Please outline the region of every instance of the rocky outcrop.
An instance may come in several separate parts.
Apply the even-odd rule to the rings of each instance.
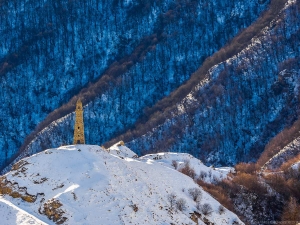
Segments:
[[[20,198],[25,201],[31,203],[35,202],[37,197],[38,196],[32,195],[27,193],[27,191],[26,187],[19,187],[17,183],[12,183],[5,179],[7,178],[4,177],[0,177],[0,194],[3,195],[8,195],[14,198]]]
[[[62,210],[62,204],[56,199],[49,199],[48,201],[44,203],[42,207],[39,209],[39,213],[45,215],[51,220],[57,224],[62,224],[68,220],[67,217],[62,216],[66,213]]]

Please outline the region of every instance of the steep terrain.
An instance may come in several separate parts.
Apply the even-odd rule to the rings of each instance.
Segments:
[[[223,46],[239,32],[257,19],[261,12],[267,8],[269,1],[244,0],[212,1],[193,0],[185,1],[102,1],[98,0],[88,1],[40,1],[30,0],[25,2],[0,1],[1,42],[0,54],[1,126],[6,128],[0,131],[0,165],[5,166],[16,154],[18,149],[24,150],[42,129],[51,123],[73,111],[77,94],[82,97],[84,104],[88,103],[85,119],[89,131],[86,136],[89,143],[102,143],[109,140],[134,125],[138,118],[144,115],[146,107],[150,107],[186,81],[205,59]],[[52,130],[52,136],[60,136],[56,139],[44,140],[33,149],[34,152],[63,143],[69,143],[72,136],[70,126],[61,129],[70,131],[64,134]],[[68,116],[67,124],[72,124],[72,116]]]
[[[67,102],[85,86],[101,76],[113,62],[129,54],[136,48],[143,37],[152,34],[157,18],[163,11],[168,11],[170,0],[152,5],[147,10],[143,10],[144,4],[125,2],[119,8],[114,1],[39,1],[32,0],[24,2],[1,1],[0,5],[1,41],[0,55],[1,101],[1,125],[6,127],[6,132],[1,132],[1,161],[0,165],[10,158],[22,144],[26,136],[52,111]],[[143,16],[130,12],[135,7],[143,12]]]
[[[243,224],[236,215],[220,205],[216,200],[204,191],[189,177],[179,172],[170,165],[171,161],[176,161],[179,170],[186,159],[191,159],[191,166],[197,166],[206,171],[212,171],[213,169],[205,167],[200,161],[188,155],[165,153],[160,154],[160,159],[150,155],[142,158],[136,158],[134,153],[120,143],[106,150],[97,146],[84,145],[66,146],[55,149],[49,149],[18,162],[11,171],[0,178],[0,193],[5,195],[0,200],[0,206],[6,210],[0,212],[2,225],[21,224],[19,212],[27,215],[34,224],[104,224],[136,224],[207,224],[211,222],[215,224]],[[221,173],[226,176],[226,172],[216,172],[215,175]],[[9,217],[1,213],[10,213]],[[17,218],[14,223],[13,218]],[[128,157],[130,155],[135,158]]]
[[[300,156],[300,145],[299,141],[300,135],[300,119],[297,119],[292,125],[287,127],[279,133],[273,138],[271,140],[266,146],[264,151],[259,158],[257,162],[258,166],[265,169],[269,168],[273,170],[278,169],[281,165],[287,161],[296,159],[298,154]]]
[[[291,142],[265,163],[264,166],[265,169],[272,169],[270,170],[278,169],[281,165],[289,160],[294,158],[298,155],[300,154],[300,137],[297,138]]]
[[[141,154],[158,151],[188,152],[207,163],[218,165],[232,165],[240,161],[252,161],[257,159],[270,139],[298,119],[299,111],[299,50],[299,27],[300,23],[299,12],[299,1],[290,1],[282,8],[278,1],[274,1],[272,6],[273,12],[279,12],[271,16],[265,13],[258,22],[241,33],[242,37],[248,39],[242,35],[253,37],[245,48],[237,54],[222,62],[210,68],[207,73],[201,67],[194,73],[199,75],[197,82],[193,83],[193,90],[180,98],[170,106],[158,110],[145,121],[141,121],[121,135],[110,141],[108,145],[119,140],[124,140],[136,153]],[[140,113],[136,111],[135,99],[149,100],[149,98],[143,99],[143,93],[147,93],[151,90],[155,93],[162,93],[157,89],[144,89],[128,74],[127,78],[133,83],[122,83],[120,92],[113,90],[85,106],[85,116],[87,127],[87,135],[89,141],[101,140],[108,135],[114,136],[112,130],[122,130],[127,123],[121,114],[128,109],[130,113],[126,113],[125,119],[131,120]],[[50,146],[56,146],[67,136],[70,142],[72,135],[73,114],[71,114],[47,126],[29,145],[23,154],[32,154],[43,149],[43,144]],[[213,60],[217,57],[229,53],[231,49],[239,48],[244,39],[238,38],[205,61]],[[266,26],[257,31],[265,18],[272,19]],[[119,95],[118,102],[113,97],[116,93],[126,93],[130,97],[125,99],[123,94]],[[125,89],[127,84],[133,86],[129,93]],[[132,90],[140,91],[137,98]],[[116,111],[109,107],[112,101]],[[98,131],[103,129],[104,133],[98,136]],[[156,62],[148,70],[160,64]],[[99,121],[107,121],[106,127]],[[143,79],[142,83],[148,85],[147,80]],[[153,54],[157,53],[158,45]],[[142,79],[139,75],[134,77]],[[184,90],[184,85],[179,88]],[[114,123],[110,127],[108,123]],[[109,108],[104,109],[101,105]]]
[[[193,91],[188,94],[182,101],[177,102],[176,107],[158,113],[150,120],[133,130],[119,137],[125,141],[135,152],[142,148],[146,152],[158,150],[181,152],[189,152],[207,162],[214,164],[234,164],[239,161],[248,161],[257,159],[270,139],[278,133],[285,127],[290,125],[299,117],[299,88],[300,70],[299,57],[300,49],[298,44],[300,35],[299,1],[289,1],[285,8],[271,24],[252,40],[248,47],[235,56],[211,68],[202,81],[197,84]]]

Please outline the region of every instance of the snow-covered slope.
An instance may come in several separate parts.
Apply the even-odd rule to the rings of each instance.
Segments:
[[[119,142],[107,149],[107,150],[110,154],[115,155],[121,157],[125,157],[136,158],[138,157],[135,153],[125,146],[123,141],[121,141]]]
[[[36,225],[45,225],[47,224],[43,222],[35,217],[36,216],[31,215],[18,207],[14,205],[10,202],[1,197],[0,198],[0,211],[1,225],[9,225],[14,224],[25,225],[29,224]]]
[[[222,167],[218,168],[210,167],[205,166],[200,160],[187,153],[176,153],[166,152],[168,153],[163,153],[151,154],[140,157],[140,159],[144,160],[148,160],[150,159],[154,160],[159,163],[170,168],[174,168],[178,170],[179,170],[187,164],[195,171],[195,175],[200,178],[204,181],[208,183],[210,183],[225,178],[229,172],[234,170],[234,168],[228,167]]]
[[[199,224],[210,221],[216,224],[225,224],[242,223],[236,215],[226,209],[221,214],[219,210],[220,204],[200,187],[189,177],[171,168],[167,162],[157,161],[148,156],[138,159],[123,156],[128,155],[136,155],[124,146],[115,146],[110,148],[112,154],[99,146],[83,145],[66,146],[55,149],[50,149],[24,159],[15,165],[10,172],[0,178],[0,193],[4,194],[5,207],[9,209],[13,205],[17,205],[18,209],[10,210],[11,216],[2,217],[8,225],[13,224],[23,224],[14,219],[23,210],[29,213],[37,225],[40,220],[48,224],[102,224],[109,225],[122,224],[197,224],[193,221],[199,220]],[[199,209],[206,203],[210,204],[212,211],[206,215],[200,210],[197,209],[197,204],[189,194],[190,188],[198,188],[202,193]],[[174,193],[175,205],[179,202],[186,202],[181,210],[171,205],[169,196]],[[182,161],[186,159],[184,155],[183,159],[179,159],[180,154],[169,154],[173,157],[165,157],[166,161],[176,158]],[[121,157],[117,156],[113,151],[118,152]],[[189,159],[192,164],[195,160]]]

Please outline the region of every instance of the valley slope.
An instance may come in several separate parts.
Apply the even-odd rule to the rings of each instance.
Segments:
[[[128,74],[129,83],[121,83],[120,92],[113,89],[85,106],[85,118],[87,122],[87,133],[88,141],[103,140],[107,137],[116,135],[112,130],[119,132],[125,129],[124,133],[109,141],[106,146],[123,139],[133,151],[140,155],[158,151],[189,152],[207,163],[218,165],[233,165],[241,161],[252,161],[257,160],[268,142],[283,129],[292,125],[299,115],[299,51],[299,23],[299,1],[289,1],[280,8],[276,8],[278,2],[274,1],[271,4],[273,12],[279,12],[271,16],[266,12],[260,19],[258,25],[254,24],[244,31],[226,47],[205,61],[213,60],[217,57],[224,57],[233,49],[243,45],[245,40],[239,37],[252,37],[246,47],[236,54],[223,61],[209,68],[208,72],[200,67],[193,75],[193,89],[186,94],[173,99],[167,98],[164,104],[170,99],[172,104],[153,106],[159,108],[144,120],[140,120],[132,127],[126,130],[125,126],[127,119],[134,123],[141,111],[135,112],[135,101],[142,99],[143,94],[150,90],[154,93],[162,93],[156,89],[144,89]],[[43,149],[43,145],[50,146],[58,146],[62,139],[70,141],[72,136],[73,113],[54,122],[43,130],[39,134],[27,147],[23,154],[32,154]],[[259,26],[265,18],[273,18],[264,28]],[[150,87],[144,77],[141,84],[148,88]],[[114,94],[120,93],[119,98],[115,101]],[[110,106],[111,101],[117,111],[112,110]],[[128,93],[125,88],[128,84],[131,88]],[[134,94],[133,90],[139,90],[138,95]],[[98,136],[99,130],[106,131]],[[184,84],[178,90],[186,89]],[[159,79],[152,78],[154,84]],[[147,108],[145,114],[152,110]],[[140,75],[133,77],[141,79]],[[257,31],[257,26],[262,29]],[[101,121],[106,121],[104,126]],[[153,53],[157,53],[157,49]]]
[[[101,144],[132,127],[147,112],[147,108],[151,107],[161,99],[183,84],[204,61],[208,57],[218,50],[237,34],[258,18],[261,12],[267,8],[269,1],[240,1],[236,0],[205,2],[199,0],[179,1],[113,1],[37,1],[32,0],[23,2],[0,1],[1,42],[0,54],[1,102],[1,126],[6,128],[0,131],[0,166],[5,166],[23,151],[34,138],[41,136],[39,132],[49,125],[67,115],[66,127],[61,127],[51,131],[50,138],[41,137],[42,141],[35,141],[26,154],[30,154],[51,147],[55,147],[63,143],[70,143],[72,137],[73,115],[69,115],[74,109],[76,99],[79,95],[86,106],[85,118],[87,131],[86,137],[88,143]]]

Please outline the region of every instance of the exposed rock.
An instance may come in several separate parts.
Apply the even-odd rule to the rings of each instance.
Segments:
[[[45,202],[39,211],[42,214],[46,215],[48,218],[49,219],[53,221],[57,224],[63,224],[66,220],[67,222],[67,218],[63,216],[66,213],[61,209],[62,205],[57,199],[51,199],[46,202]]]
[[[28,162],[24,160],[21,160],[12,166],[12,170],[16,170],[20,169],[24,166],[28,164]]]

